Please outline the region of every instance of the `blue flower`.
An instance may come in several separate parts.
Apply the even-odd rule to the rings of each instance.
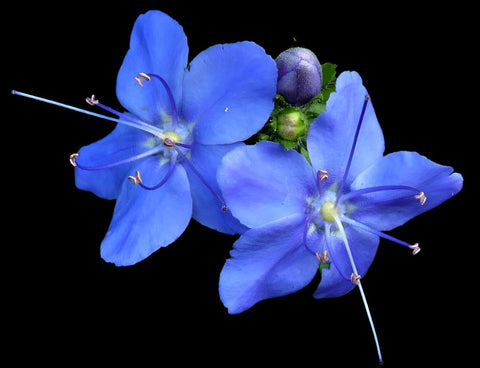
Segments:
[[[251,41],[213,46],[202,52],[188,65],[188,52],[187,39],[181,26],[167,15],[159,11],[150,11],[138,17],[132,32],[129,50],[118,73],[116,94],[127,113],[118,112],[100,103],[93,95],[86,102],[116,115],[118,119],[105,116],[16,91],[11,92],[117,122],[115,129],[107,136],[99,141],[84,147],[69,159],[74,166],[77,187],[94,193],[99,197],[117,200],[111,224],[101,246],[101,254],[104,259],[117,265],[131,265],[142,260],[161,247],[169,245],[182,234],[192,217],[204,225],[229,234],[241,233],[246,229],[231,214],[225,206],[216,181],[216,170],[223,156],[262,128],[271,113],[276,89],[277,71],[275,61],[260,47]]]
[[[373,260],[381,237],[394,241],[411,249],[414,254],[420,250],[418,244],[409,244],[383,232],[401,225],[413,217],[434,207],[453,196],[462,188],[464,178],[449,167],[439,165],[416,153],[403,151],[384,155],[384,139],[373,108],[359,74],[345,71],[337,78],[336,89],[328,101],[326,111],[311,124],[307,144],[311,164],[295,150],[286,150],[277,143],[264,142],[235,149],[224,157],[217,174],[218,182],[228,206],[236,217],[249,228],[237,241],[221,273],[219,287],[220,297],[230,313],[240,313],[262,300],[292,293],[306,286],[320,268],[322,273],[320,284],[314,294],[315,298],[341,296],[358,285],[369,313],[360,280]]]

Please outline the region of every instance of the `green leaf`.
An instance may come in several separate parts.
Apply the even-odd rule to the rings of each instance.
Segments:
[[[326,103],[330,95],[335,89],[336,75],[336,71],[337,65],[330,63],[323,63],[322,66],[323,79],[321,92],[304,105],[304,111],[307,116],[313,121],[317,116],[324,112],[326,107]]]
[[[282,95],[278,94],[276,94],[275,99],[275,104],[274,111],[290,107],[291,106],[285,99]]]
[[[312,121],[322,113],[323,113],[326,107],[326,103],[323,100],[323,96],[320,94],[318,98],[315,99],[315,98],[311,100],[311,104],[309,104],[305,111],[305,115]]]
[[[322,64],[322,73],[323,77],[322,84],[322,89],[330,89],[333,87],[334,90],[336,79],[336,71],[337,65],[332,63],[326,63]]]

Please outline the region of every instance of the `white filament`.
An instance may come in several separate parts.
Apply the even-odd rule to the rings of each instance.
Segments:
[[[361,295],[366,311],[367,315],[372,331],[376,346],[379,360],[380,363],[383,363],[383,361],[379,343],[376,331],[370,311],[363,288],[360,280],[358,280],[358,285]],[[338,215],[335,215],[335,221],[337,225],[339,232],[346,249],[353,271],[355,275],[359,275],[353,258],[345,231],[342,223]]]
[[[141,125],[137,123],[121,119],[114,118],[99,114],[86,110],[44,98],[21,92],[14,90],[11,91],[12,94],[32,99],[64,108],[96,117],[103,119],[130,126],[150,133],[156,136],[161,136],[163,133],[154,127],[150,127],[146,124]]]

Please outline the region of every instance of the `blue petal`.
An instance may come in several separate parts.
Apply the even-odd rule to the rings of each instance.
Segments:
[[[217,173],[217,179],[228,207],[237,218],[245,225],[249,227],[256,227],[289,215],[306,212],[308,205],[307,199],[317,192],[315,180],[312,169],[304,157],[294,150],[287,151],[279,144],[265,141],[258,143],[254,146],[246,146],[235,149],[224,157]]]
[[[216,179],[216,172],[224,155],[233,149],[243,145],[242,143],[227,145],[204,145],[196,143],[191,150],[191,165],[184,163],[183,165],[188,174],[192,193],[193,203],[193,218],[202,224],[206,226],[221,232],[231,234],[243,233],[247,228],[240,223],[237,219],[233,217],[230,211],[223,211],[221,202],[217,197],[212,194],[211,189],[220,197],[220,191]],[[202,181],[199,177],[199,173],[208,184],[211,190]],[[196,172],[192,170],[191,166],[195,168]]]
[[[318,299],[321,298],[325,298],[343,296],[354,288],[355,284],[348,280],[343,277],[339,272],[334,265],[331,265],[329,269],[325,268],[322,269],[322,274],[320,283],[313,296]]]
[[[110,227],[102,243],[101,254],[106,261],[114,263],[119,266],[132,265],[142,260],[158,249],[168,245],[177,239],[183,232],[190,221],[192,210],[192,203],[187,175],[182,166],[177,164],[171,176],[164,186],[156,190],[146,190],[130,181],[124,183],[122,190],[117,202]],[[137,168],[141,173],[145,184],[151,186],[157,184],[165,175],[169,168],[169,164],[159,165],[156,156],[145,160]]]
[[[344,225],[345,231],[354,262],[358,273],[363,276],[367,271],[376,254],[379,242],[379,237],[365,231],[352,226]],[[343,240],[338,235],[338,233],[334,233],[328,237],[327,246],[330,256],[332,262],[343,277],[349,280],[351,275],[354,271],[348,255],[346,246]]]
[[[146,151],[152,147],[148,145],[151,135],[140,130],[120,124],[118,124],[114,130],[104,138],[96,142],[81,148],[79,152],[79,156],[77,160],[80,165],[88,167],[97,167],[115,163],[132,157]],[[126,180],[129,174],[130,164],[124,164],[112,168],[92,171],[87,170],[83,170],[78,167],[75,170],[76,186],[80,189],[90,191],[102,198],[109,199],[115,199],[119,196],[122,185]]]
[[[359,75],[355,72],[343,72],[338,78],[336,84],[336,92],[332,93],[327,103],[326,110],[311,125],[307,141],[309,154],[313,167],[317,170],[327,170],[332,181],[337,182],[341,180],[345,171],[367,92]],[[350,184],[358,174],[383,156],[384,148],[383,134],[375,114],[371,101],[369,100],[365,113],[346,184]]]
[[[353,201],[357,209],[351,216],[377,229],[390,230],[401,225],[415,216],[437,206],[460,191],[463,185],[463,178],[459,173],[454,173],[451,167],[440,165],[415,152],[400,151],[387,155],[358,176],[352,184],[351,190],[380,186],[399,185],[409,186],[424,192],[427,198],[425,205],[420,205],[420,201],[414,198],[416,194],[408,191],[386,191],[367,194]]]
[[[167,15],[159,11],[150,11],[145,14],[139,16],[134,26],[130,41],[130,48],[125,57],[117,78],[117,95],[120,102],[124,107],[144,121],[150,123],[158,123],[164,114],[172,115],[172,107],[165,90],[160,81],[153,79],[149,82],[144,82],[144,86],[140,87],[135,78],[140,72],[156,74],[166,80],[173,94],[177,107],[181,98],[183,77],[188,59],[188,49],[187,40],[182,27],[174,20]]]
[[[276,91],[277,70],[275,62],[261,47],[251,42],[240,42],[234,44],[216,45],[209,48],[200,54],[191,62],[189,70],[185,75],[184,86],[184,98],[182,104],[182,116],[186,121],[195,123],[194,134],[194,140],[204,144],[227,144],[245,140],[260,130],[268,119],[273,107],[273,101]]]
[[[303,230],[305,226],[305,215],[297,214],[269,224],[265,226],[251,229],[244,233],[234,245],[234,249],[231,252],[231,258],[227,260],[220,276],[219,290],[221,299],[231,314],[240,313],[262,300],[285,295],[293,293],[307,285],[313,278],[318,268],[318,261],[315,256],[308,252],[303,244]]]
[[[328,237],[327,246],[331,263],[330,269],[322,269],[322,278],[318,288],[314,294],[314,298],[331,297],[340,296],[346,293],[352,289],[354,285],[350,280],[350,276],[354,272],[343,240],[334,233]],[[365,275],[375,256],[379,243],[379,237],[366,232],[351,226],[344,225],[345,230],[349,245],[356,268],[361,277]]]

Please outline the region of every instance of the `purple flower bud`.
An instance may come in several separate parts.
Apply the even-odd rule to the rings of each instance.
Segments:
[[[299,47],[294,47],[282,52],[276,59],[278,71],[277,93],[283,96],[290,104],[298,106],[305,103],[315,96],[320,93],[322,84],[322,72],[321,65],[314,53],[308,49]]]

